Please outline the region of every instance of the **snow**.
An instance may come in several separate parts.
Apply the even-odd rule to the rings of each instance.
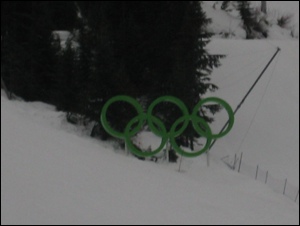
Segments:
[[[71,47],[77,49],[79,45],[77,41],[76,40],[76,31],[74,31],[71,33],[70,31],[66,31],[62,30],[61,31],[57,30],[55,31],[53,31],[53,35],[54,35],[58,38],[59,38],[62,49],[65,49],[67,46],[67,42],[70,41],[71,41]],[[75,38],[74,36],[75,33]]]
[[[4,97],[2,92],[1,102],[1,224],[243,224],[247,223],[260,224],[276,223],[281,224],[293,224],[299,222],[299,206],[283,196],[273,192],[266,186],[240,174],[230,171],[220,162],[214,162],[207,168],[205,158],[201,157],[193,160],[188,159],[182,167],[185,171],[177,172],[177,166],[173,164],[157,164],[152,162],[142,161],[113,150],[109,145],[56,128],[48,117],[44,118],[44,125],[34,118],[32,112],[37,113],[37,118],[54,113],[52,108],[38,102],[26,109],[24,103],[16,101],[10,102]]]
[[[271,65],[262,79],[236,115],[236,121],[232,131],[225,137],[217,141],[210,153],[210,166],[206,165],[206,154],[194,159],[184,158],[179,172],[179,163],[141,161],[115,148],[113,144],[92,139],[79,127],[66,124],[63,112],[56,112],[53,106],[37,102],[27,103],[20,101],[8,101],[1,92],[1,223],[6,224],[299,224],[299,204],[281,194],[274,192],[272,188],[247,175],[231,171],[219,158],[243,151],[245,164],[252,166],[259,164],[273,175],[283,179],[287,177],[289,181],[299,188],[299,118],[299,70],[297,64],[299,57],[299,43],[288,41],[272,42],[260,41],[252,42],[232,40],[214,40],[209,46],[211,52],[227,53],[228,57],[222,60],[222,67],[214,71],[212,78],[221,89],[212,95],[221,97],[235,107],[268,60],[276,50],[275,46],[279,45],[282,49],[275,65]],[[262,96],[265,96],[240,150],[238,149],[242,138],[247,130]],[[155,143],[153,135],[143,135],[147,142]],[[223,124],[222,120],[217,119],[217,128]],[[271,81],[266,86],[271,75]]]
[[[300,34],[299,33],[299,1],[267,1],[267,6],[268,10],[267,12],[272,15],[276,16],[289,15],[293,15],[293,20],[292,25],[296,26],[295,27],[296,33]],[[254,6],[260,7],[261,1],[250,1],[252,2]]]
[[[222,155],[244,152],[244,157],[254,166],[258,164],[269,170],[280,178],[287,178],[299,187],[299,93],[299,41],[252,41],[248,42],[243,40],[218,40],[212,42],[210,46],[211,52],[221,52],[229,56],[221,61],[222,67],[215,70],[212,79],[213,83],[219,86],[219,90],[212,95],[219,96],[228,101],[233,108],[237,106],[275,52],[277,45],[281,50],[278,55],[257,84],[240,109],[236,114],[235,121],[235,126],[228,136],[228,139],[223,139],[215,143],[222,151]],[[224,143],[228,140],[231,143]],[[249,128],[248,135],[246,133]]]
[[[299,38],[299,1],[267,1],[267,5],[268,11],[267,19],[271,25],[268,29],[268,39],[276,40],[281,39],[281,40],[292,39],[290,35],[292,30],[294,30],[294,35]],[[245,31],[242,28],[242,23],[239,14],[235,9],[230,12],[226,12],[220,9],[222,1],[203,1],[203,7],[208,17],[212,19],[212,24],[209,25],[209,30],[215,33],[217,37],[224,37],[224,34],[227,34],[228,38],[233,39],[245,39],[246,35]],[[283,29],[277,26],[277,19],[281,17],[281,16],[292,15],[292,21],[287,29]],[[261,1],[251,1],[253,8],[260,8]]]
[[[88,137],[90,128],[68,124],[65,119],[65,113],[55,111],[55,107],[39,102],[9,101],[1,89],[1,224],[165,224],[237,224],[241,225],[254,224],[278,225],[299,224],[299,196],[296,203],[293,198],[282,194],[282,186],[286,178],[295,191],[299,191],[299,40],[287,38],[277,27],[268,40],[239,40],[244,34],[235,18],[211,10],[219,22],[212,25],[214,29],[228,29],[228,23],[236,35],[235,40],[215,38],[208,46],[209,52],[228,55],[221,60],[222,66],[213,71],[212,82],[219,86],[219,90],[214,93],[208,93],[207,96],[218,96],[225,100],[235,109],[279,46],[281,50],[236,114],[235,123],[231,132],[223,138],[219,139],[210,151],[208,167],[206,155],[202,155],[196,158],[183,158],[179,169],[179,163],[168,163],[160,159],[157,163],[150,161],[141,161],[120,149],[112,142],[105,142]],[[157,146],[161,141],[150,132],[144,132],[136,139],[144,148]],[[243,153],[242,169],[240,173],[230,170],[221,159],[230,158]],[[227,119],[226,113],[221,112],[216,115],[216,120],[211,126],[214,132],[218,132]],[[264,184],[264,174],[268,169],[270,183]],[[256,165],[259,165],[258,180],[254,180]],[[288,185],[287,194],[292,189]],[[271,185],[280,180],[279,184]],[[209,6],[210,2],[204,2]]]

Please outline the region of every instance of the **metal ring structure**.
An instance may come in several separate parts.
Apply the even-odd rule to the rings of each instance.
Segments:
[[[232,109],[228,103],[221,99],[216,97],[211,97],[200,100],[193,109],[192,114],[190,114],[185,104],[178,98],[171,96],[163,96],[158,98],[151,103],[146,113],[144,113],[142,107],[137,100],[131,97],[123,95],[119,95],[108,100],[104,105],[101,112],[100,120],[106,132],[113,136],[124,140],[129,150],[134,154],[140,157],[148,157],[153,156],[160,152],[164,147],[168,140],[170,140],[170,142],[175,151],[179,154],[186,157],[196,157],[208,150],[213,139],[217,139],[222,137],[229,133],[233,126],[234,122],[234,114]],[[223,106],[228,113],[229,121],[227,128],[222,132],[218,134],[213,134],[207,122],[202,118],[198,114],[200,108],[207,102],[214,102]],[[115,131],[110,125],[107,119],[107,112],[111,104],[120,101],[127,102],[133,106],[137,111],[137,115],[128,122],[123,132]],[[194,152],[188,152],[180,148],[175,138],[182,134],[190,122],[192,122],[193,127],[199,135],[206,138],[206,144],[202,149]],[[162,138],[160,146],[153,151],[149,152],[143,151],[141,150],[133,144],[131,138],[140,131],[146,122],[153,133]],[[152,114],[154,107],[162,102],[169,102],[174,104],[179,107],[183,115],[174,122],[169,131],[168,132],[162,120]],[[184,124],[177,131],[176,129],[180,124]],[[138,124],[133,128],[132,128],[134,124]]]

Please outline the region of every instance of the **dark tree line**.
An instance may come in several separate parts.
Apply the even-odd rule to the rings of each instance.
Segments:
[[[221,7],[221,9],[226,11],[230,11],[231,10],[227,8],[230,6],[237,9],[238,11],[241,19],[243,23],[243,29],[245,30],[246,34],[246,39],[251,39],[264,38],[268,37],[268,22],[265,16],[259,16],[260,12],[258,11],[252,6],[250,1],[223,1]],[[266,1],[262,1],[261,5],[262,3],[261,9],[264,14],[266,14]]]
[[[214,67],[219,67],[220,55],[211,55],[204,49],[212,35],[206,31],[206,27],[211,21],[206,16],[201,7],[201,2],[195,1],[162,1],[156,2],[132,1],[128,2],[118,1],[62,1],[58,2],[50,1],[1,1],[1,75],[6,82],[9,90],[29,101],[39,100],[56,105],[58,109],[71,113],[78,113],[93,121],[99,121],[101,108],[108,99],[116,95],[129,95],[139,100],[145,108],[155,99],[163,95],[172,95],[182,99],[190,111],[206,92],[218,88],[210,80],[209,76]],[[122,130],[131,117],[135,114],[135,110],[126,103],[119,103],[112,105],[109,116],[113,126]],[[155,109],[156,114],[160,114],[168,128],[180,116],[181,112],[177,107],[169,103],[161,103]],[[68,30],[72,34],[67,42],[65,48],[61,47],[59,38],[52,33],[56,30]],[[208,121],[212,121],[203,108],[200,115]],[[191,137],[196,136],[190,127],[185,134]],[[219,110],[216,105],[213,110]]]
[[[58,29],[63,29],[74,26],[65,22],[65,26],[60,27],[60,22],[55,23],[56,3],[62,6],[71,5],[64,2],[55,3],[48,1],[1,1],[1,75],[6,82],[9,89],[14,93],[22,97],[26,100],[39,100],[51,103],[54,101],[53,96],[55,85],[59,59],[57,54],[60,50],[60,46],[55,44],[52,35],[53,30]]]

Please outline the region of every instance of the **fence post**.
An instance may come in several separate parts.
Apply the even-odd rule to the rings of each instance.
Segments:
[[[257,180],[258,173],[259,165],[257,165],[256,173],[255,180]]]
[[[180,155],[180,159],[178,171],[179,173],[181,169],[182,158],[182,155]]]
[[[285,195],[285,193],[287,182],[287,177],[285,180],[284,190],[283,191],[283,195]]]
[[[129,153],[128,147],[125,141],[125,152],[128,157]]]
[[[210,152],[206,151],[206,155],[207,159],[206,157],[207,161],[207,167],[209,167],[209,161],[210,163],[209,158],[209,153]]]
[[[169,138],[166,143],[166,160],[168,164],[169,162],[169,148],[170,150],[169,143]]]
[[[234,156],[233,170],[235,170],[236,162],[236,152]]]
[[[242,160],[243,152],[241,152],[241,155],[239,165],[238,172],[240,172],[240,169]]]
[[[268,171],[266,172],[265,185],[267,183],[268,175]]]

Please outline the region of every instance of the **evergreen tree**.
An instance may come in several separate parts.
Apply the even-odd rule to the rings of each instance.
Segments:
[[[178,37],[176,41],[175,53],[176,59],[174,65],[175,67],[173,71],[174,77],[178,79],[172,80],[177,83],[174,85],[176,94],[178,96],[183,100],[188,107],[190,113],[194,107],[200,100],[202,95],[204,95],[208,90],[213,91],[218,87],[208,81],[210,81],[209,77],[214,67],[219,67],[219,59],[224,56],[218,55],[211,55],[205,50],[205,46],[209,43],[210,38],[212,34],[206,31],[206,27],[212,21],[206,17],[206,16],[198,2],[189,2],[186,6],[180,30],[179,29]],[[190,124],[185,134],[190,140],[191,149],[193,149],[193,137],[198,136]],[[206,121],[211,122],[213,119],[206,114],[206,110],[213,110],[210,105],[200,110],[199,116],[203,117]],[[219,110],[217,106],[215,106],[215,110]]]
[[[4,68],[2,74],[4,79],[8,81],[9,89],[28,100],[39,100],[51,102],[51,91],[53,83],[53,79],[55,72],[55,54],[56,50],[53,48],[52,35],[52,28],[47,11],[48,7],[48,2],[43,2],[31,1],[27,2],[19,1],[1,1],[1,34],[2,38],[1,43],[1,64]]]
[[[48,12],[50,16],[51,21],[55,30],[59,30],[72,31],[73,29],[78,27],[77,15],[77,11],[76,2],[74,1],[49,1]]]
[[[57,68],[58,68],[55,80],[54,91],[55,89],[54,97],[55,101],[54,103],[58,110],[75,113],[78,112],[78,95],[80,88],[80,84],[78,84],[78,77],[77,64],[76,51],[72,47],[72,43],[70,38],[66,43],[66,47],[59,52],[58,57],[58,64]]]
[[[76,15],[75,6],[74,2],[32,1],[1,1],[1,56],[2,76],[7,83],[10,90],[26,100],[39,100],[51,103],[56,103],[56,89],[59,60],[57,53],[60,52],[60,41],[53,38],[53,31],[56,30],[70,28],[74,26]]]
[[[155,33],[159,36],[156,38],[157,52],[154,57],[155,63],[153,66],[152,83],[149,87],[154,87],[149,92],[149,104],[156,98],[163,95],[172,95],[181,99],[187,106],[190,112],[203,95],[209,90],[213,91],[218,88],[213,84],[209,82],[210,80],[209,76],[213,68],[219,66],[219,59],[224,56],[218,55],[211,55],[205,50],[205,46],[208,44],[211,34],[206,31],[206,27],[211,21],[206,16],[198,2],[165,2],[164,7],[160,8],[160,18],[157,14],[155,16],[159,31]],[[162,103],[155,108],[156,114],[162,114],[168,130],[171,126],[182,114],[178,108],[172,104],[168,103]],[[190,124],[184,135],[190,137],[190,141],[196,135]],[[201,115],[206,120],[211,122],[212,118],[208,117],[206,113],[211,107],[201,110]],[[147,49],[151,54],[153,46],[151,43],[152,48]],[[218,106],[212,106],[217,110]]]
[[[227,10],[227,9],[229,5],[230,1],[223,1],[221,7],[222,10]]]
[[[81,113],[91,120],[98,121],[102,105],[111,97],[121,94],[144,100],[143,104],[145,108],[156,98],[163,95],[172,95],[181,99],[187,106],[190,112],[195,105],[208,90],[213,90],[218,87],[210,83],[209,76],[213,68],[219,66],[219,56],[212,56],[205,49],[211,35],[206,31],[206,27],[210,22],[203,11],[199,2],[187,1],[174,2],[170,1],[156,2],[97,2],[87,1],[73,3],[79,9],[77,20],[80,26],[76,37],[80,46],[76,49],[72,48],[71,41],[67,42],[67,47],[61,51],[59,41],[52,38],[51,33],[57,26],[57,21],[51,22],[54,15],[61,13],[59,9],[53,7],[50,2],[38,2],[33,1],[25,3],[19,2],[10,5],[1,3],[1,11],[6,14],[5,19],[8,24],[1,21],[1,31],[2,35],[1,52],[6,57],[1,57],[1,64],[5,65],[4,72],[6,79],[14,77],[9,83],[14,92],[30,100],[38,99],[56,104],[59,109],[69,112]],[[109,113],[109,119],[116,129],[122,130],[128,122],[136,113],[134,109],[126,103],[119,103],[112,106]],[[161,103],[155,109],[154,114],[159,115],[166,125],[168,130],[177,118],[182,114],[178,108],[170,103]],[[201,109],[201,114],[208,122],[213,120],[206,115],[206,110],[216,111],[218,107],[209,107]],[[71,28],[76,22],[62,21],[62,28]],[[190,126],[185,132],[185,136],[194,137],[195,133]],[[44,23],[38,23],[43,19]]]
[[[183,100],[188,107],[190,111],[199,100],[201,96],[209,90],[218,88],[209,82],[209,75],[214,67],[219,66],[219,56],[209,55],[205,49],[211,34],[206,32],[206,26],[210,23],[198,2],[178,2],[164,1],[162,2],[102,2],[96,3],[84,2],[79,4],[82,14],[82,19],[85,23],[81,32],[82,37],[86,34],[92,44],[87,49],[83,42],[80,42],[81,60],[84,61],[83,52],[88,53],[90,66],[86,68],[89,72],[84,95],[82,95],[85,100],[85,115],[94,120],[99,120],[101,107],[110,97],[120,94],[146,99],[145,108],[157,97],[164,95],[173,95]],[[109,118],[114,127],[122,129],[135,114],[135,110],[126,103],[119,103],[112,107]],[[167,103],[162,103],[155,108],[155,112],[159,112],[169,129],[172,124],[181,114],[180,110],[174,105]],[[209,121],[213,120],[206,116],[204,109],[202,116]],[[194,135],[192,131],[187,131],[190,136]]]
[[[252,14],[250,10],[250,2],[248,1],[238,1],[238,9],[240,13],[241,19],[243,20],[244,28],[246,32],[246,39],[248,39],[252,38],[252,28],[254,23],[254,19]]]
[[[99,113],[101,104],[99,104],[105,93],[109,91],[109,76],[111,68],[110,63],[114,63],[110,56],[111,49],[109,47],[109,40],[107,27],[111,25],[105,22],[106,13],[105,11],[107,3],[84,1],[79,3],[81,14],[82,15],[79,36],[79,65],[80,63],[79,72],[85,77],[85,81],[83,85],[83,90],[81,94],[82,98],[82,103],[84,107],[84,114],[88,117],[94,120],[99,117],[100,113]]]
[[[268,32],[266,28],[266,22],[263,20],[259,22],[254,14],[254,12],[249,1],[237,1],[238,5],[238,9],[240,13],[241,18],[243,22],[243,26],[246,32],[246,39],[251,39],[264,37],[265,39],[268,35]]]

